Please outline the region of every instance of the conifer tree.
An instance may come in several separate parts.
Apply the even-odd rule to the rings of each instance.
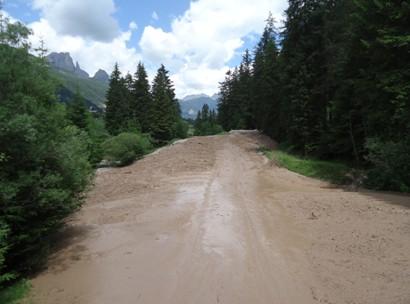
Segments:
[[[106,127],[110,134],[115,135],[127,130],[129,126],[130,118],[130,108],[129,104],[130,98],[130,94],[127,86],[131,85],[131,80],[128,75],[128,80],[122,77],[119,67],[116,63],[114,69],[110,77],[109,88],[107,94],[106,110],[105,117]]]
[[[150,132],[152,128],[151,126],[152,114],[152,97],[150,91],[150,86],[147,73],[143,64],[140,62],[137,67],[137,70],[134,76],[133,91],[134,96],[132,102],[131,107],[133,114],[135,118],[140,124],[142,132]]]
[[[172,139],[176,133],[177,124],[180,118],[179,115],[179,109],[172,83],[168,75],[169,72],[165,69],[164,65],[161,65],[154,79],[152,90],[152,96],[153,100],[152,113],[151,130],[153,137],[161,141],[166,141]]]

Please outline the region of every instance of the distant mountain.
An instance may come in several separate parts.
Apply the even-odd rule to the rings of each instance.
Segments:
[[[217,93],[213,95],[212,96],[211,98],[217,101],[219,100],[220,96],[220,95],[221,94]]]
[[[217,99],[216,99],[212,97],[217,97],[219,96],[215,95],[211,97],[205,94],[200,94],[196,95],[191,95],[187,96],[178,102],[180,103],[182,117],[188,119],[195,119],[197,115],[198,111],[200,111],[202,108],[204,104],[208,104],[209,108],[212,110],[216,110],[217,108]]]
[[[101,82],[108,83],[109,81],[109,76],[107,72],[103,70],[99,69],[92,78],[93,79]]]
[[[83,78],[89,78],[89,74],[80,68],[79,64],[80,63],[76,62],[75,66],[73,60],[69,53],[57,53],[53,52],[46,57],[48,61],[52,67],[58,70],[61,70],[75,74]]]
[[[46,57],[50,65],[52,73],[60,83],[60,88],[57,94],[62,102],[68,102],[77,89],[79,90],[89,106],[93,108],[104,109],[106,98],[106,93],[108,89],[109,76],[104,70],[100,70],[91,78],[86,71],[82,70],[78,62],[74,65],[73,60],[69,53],[51,53]]]

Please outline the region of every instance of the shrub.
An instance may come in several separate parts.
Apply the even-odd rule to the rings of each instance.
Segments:
[[[105,158],[109,161],[117,164],[123,166],[131,164],[135,159],[140,157],[147,153],[152,147],[151,141],[147,136],[137,133],[122,133],[105,141],[102,146],[104,151]]]
[[[2,21],[7,31],[1,31],[2,41],[0,48],[0,177],[0,288],[21,275],[36,268],[45,256],[49,243],[49,237],[63,222],[64,217],[80,206],[82,195],[90,179],[92,173],[87,146],[88,137],[86,133],[71,125],[66,118],[66,113],[63,106],[56,103],[54,94],[55,88],[47,67],[44,61],[29,54],[27,40],[29,30],[20,24],[10,25],[7,19]]]
[[[199,136],[205,136],[219,134],[223,132],[223,128],[218,124],[209,122],[205,121],[207,122],[201,122],[196,124],[194,135]]]
[[[371,163],[372,167],[368,172],[366,183],[367,186],[375,189],[384,190],[400,191],[405,192],[410,192],[410,139],[399,142],[385,141],[375,138],[367,140],[366,147],[368,151],[367,160]]]
[[[100,118],[89,117],[91,118],[88,121],[87,131],[89,138],[89,142],[90,160],[91,164],[96,165],[102,161],[104,157],[104,150],[102,145],[109,137],[108,131],[105,129],[104,120]]]
[[[189,124],[185,121],[181,119],[177,122],[176,127],[176,138],[183,139],[187,138],[188,136]]]

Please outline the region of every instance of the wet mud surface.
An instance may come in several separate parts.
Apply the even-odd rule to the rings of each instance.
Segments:
[[[257,152],[259,147],[268,143],[267,139],[254,132],[235,132],[222,136],[193,138],[161,150],[126,168],[100,170],[84,207],[69,220],[66,228],[60,235],[46,270],[32,280],[33,289],[29,300],[36,304],[53,304],[208,303],[305,303],[410,303],[410,200],[408,196],[365,191],[350,192],[319,181],[307,178],[278,167]]]

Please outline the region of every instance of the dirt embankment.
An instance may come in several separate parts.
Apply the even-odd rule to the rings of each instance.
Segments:
[[[35,303],[52,304],[207,303],[372,303],[410,303],[410,197],[372,192],[350,192],[319,181],[307,178],[277,167],[257,152],[260,145],[266,145],[266,139],[254,132],[234,133],[222,136],[193,138],[162,150],[126,168],[103,170],[97,174],[95,185],[84,208],[72,218],[49,262],[49,268],[34,279],[31,300]]]

